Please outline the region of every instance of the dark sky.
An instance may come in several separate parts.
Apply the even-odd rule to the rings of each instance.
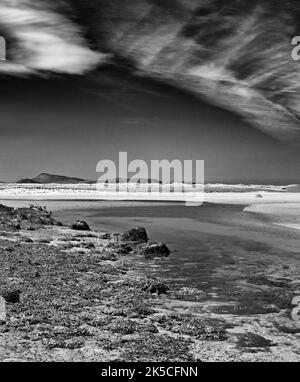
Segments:
[[[33,177],[42,172],[96,179],[96,163],[102,159],[112,159],[117,160],[119,151],[128,151],[129,160],[142,159],[148,161],[152,159],[195,159],[205,160],[205,182],[219,182],[294,183],[299,182],[300,156],[297,149],[288,146],[262,133],[246,123],[238,116],[205,103],[184,92],[152,80],[140,79],[118,70],[103,69],[92,73],[88,77],[74,76],[52,76],[48,78],[10,78],[2,79],[0,96],[1,130],[0,152],[1,160],[1,180],[13,180],[26,177]]]
[[[276,1],[216,0],[92,0],[85,2],[78,0],[20,0],[16,1],[2,0],[0,4],[0,35],[7,40],[7,60],[0,62],[0,155],[1,163],[0,180],[13,181],[20,178],[33,177],[42,172],[97,179],[96,166],[101,159],[118,159],[119,151],[127,151],[130,159],[155,160],[160,159],[205,160],[205,182],[299,184],[300,156],[300,64],[291,58],[291,38],[300,34],[299,23],[300,9],[299,0]]]

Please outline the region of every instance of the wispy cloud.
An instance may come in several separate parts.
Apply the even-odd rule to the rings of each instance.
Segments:
[[[106,55],[91,50],[82,36],[79,27],[64,16],[56,12],[55,8],[51,7],[51,2],[39,2],[32,0],[1,0],[0,5],[0,26],[12,37],[15,42],[13,51],[12,51],[8,61],[0,64],[0,72],[9,72],[26,73],[34,71],[49,71],[73,74],[80,74],[93,68],[106,59]],[[6,41],[9,47],[10,41]]]
[[[129,61],[133,72],[139,76],[151,77],[189,91],[213,103],[234,111],[263,131],[278,138],[300,141],[300,64],[291,59],[291,36],[299,34],[296,13],[300,17],[299,1],[293,0],[282,2],[271,0],[259,3],[246,0],[137,0],[90,0],[82,3],[69,0],[61,0],[56,3],[72,4],[78,14],[82,9],[86,12],[82,24],[87,23],[89,11],[93,21],[86,26],[98,46],[105,40],[106,49]],[[91,50],[84,39],[79,26],[64,14],[60,13],[51,0],[0,0],[0,26],[17,42],[10,61],[0,64],[0,72],[21,73],[34,72],[42,70],[73,74],[81,74],[93,68],[107,59],[107,55]],[[119,102],[120,87],[116,87],[118,95],[105,92],[104,97],[110,96],[115,102]]]
[[[274,0],[259,3],[246,0],[237,1],[233,0],[179,0],[175,2],[139,0],[139,5],[143,10],[137,15],[133,4],[123,7],[116,22],[109,35],[111,49],[120,52],[135,63],[140,72],[188,90],[210,102],[231,110],[239,114],[261,130],[278,138],[300,142],[300,64],[291,59],[291,36],[297,34],[296,10],[300,14],[299,2],[291,1],[279,3]],[[117,12],[122,1],[117,1],[112,11]],[[179,9],[180,4],[180,12],[175,13],[174,9]]]

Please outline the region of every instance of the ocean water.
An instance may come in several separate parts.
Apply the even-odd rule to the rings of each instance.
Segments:
[[[54,211],[54,217],[67,224],[77,219],[85,219],[92,228],[100,231],[121,232],[136,226],[145,227],[151,240],[167,243],[172,252],[169,258],[149,261],[139,257],[129,258],[138,274],[152,275],[164,279],[176,289],[184,287],[195,288],[203,292],[203,298],[214,309],[224,313],[248,312],[255,313],[271,311],[277,303],[281,307],[289,304],[291,297],[288,290],[288,282],[299,275],[299,262],[300,232],[273,225],[271,217],[256,213],[244,211],[244,206],[232,205],[205,204],[199,207],[187,207],[178,203],[108,202],[81,202],[68,208],[65,202],[63,209]],[[270,278],[286,279],[286,288],[279,290],[270,287]]]

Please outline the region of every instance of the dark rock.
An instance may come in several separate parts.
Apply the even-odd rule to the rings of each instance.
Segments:
[[[119,247],[117,247],[115,251],[117,254],[126,255],[132,252],[133,250],[131,246],[130,246],[126,243],[121,243]]]
[[[126,255],[129,253],[127,251],[121,248],[120,248],[116,250],[115,253],[121,255]]]
[[[102,235],[101,234],[100,238],[105,240],[110,239],[111,239],[111,234],[110,233],[106,233]]]
[[[126,243],[121,243],[121,246],[122,250],[123,250],[127,253],[129,253],[133,251],[132,247]]]
[[[11,224],[11,228],[14,230],[20,230],[21,229],[21,225],[19,223],[15,222]]]
[[[142,326],[143,330],[149,333],[159,333],[159,331],[153,322],[148,322]]]
[[[69,250],[73,248],[75,246],[71,243],[68,243],[61,246],[62,251],[63,250]]]
[[[2,295],[6,302],[13,303],[19,303],[20,301],[20,295],[21,291],[19,290],[12,290],[8,291],[4,291]]]
[[[160,280],[158,279],[149,277],[149,278],[145,280],[145,284],[141,290],[148,291],[152,294],[157,293],[158,295],[163,294],[167,294],[169,288]]]
[[[40,243],[49,244],[50,242],[50,240],[48,239],[39,239],[38,242]]]
[[[166,244],[162,243],[156,243],[158,244],[154,244],[142,247],[139,253],[141,255],[148,259],[153,259],[157,257],[168,257],[170,253],[170,251]]]
[[[91,242],[85,242],[87,243],[82,243],[82,247],[89,249],[95,248],[95,245]]]
[[[125,232],[122,236],[122,241],[127,241],[138,242],[142,243],[143,242],[148,242],[148,236],[146,231],[145,228],[141,227],[137,227],[137,228],[130,229],[129,231]]]
[[[90,228],[86,222],[84,221],[77,221],[71,225],[71,229],[85,231],[89,231],[90,229]]]
[[[30,238],[25,238],[21,240],[24,242],[27,243],[31,243],[34,241]]]
[[[88,266],[82,265],[84,266],[82,266],[78,268],[79,272],[88,272],[89,270]]]
[[[5,247],[4,250],[10,252],[14,251],[14,247],[8,246],[10,247]]]

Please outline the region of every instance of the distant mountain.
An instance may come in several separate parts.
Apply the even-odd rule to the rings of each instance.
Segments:
[[[34,178],[24,178],[17,181],[16,183],[21,184],[47,184],[51,183],[62,184],[72,184],[83,183],[92,184],[96,181],[92,181],[74,177],[70,177],[59,175],[55,175],[46,173],[42,173]],[[162,183],[161,181],[150,179],[140,179],[135,182],[138,183]],[[130,179],[117,178],[115,179],[110,179],[110,183],[127,183]],[[105,183],[109,183],[106,180]]]
[[[61,175],[56,175],[45,173],[40,173],[37,177],[30,179],[32,178],[27,178],[18,180],[17,183],[38,184],[47,184],[51,183],[62,184],[67,184],[88,183],[96,183],[93,181],[85,180],[80,178],[63,176]]]
[[[21,184],[27,183],[25,184],[38,183],[33,180],[34,179],[27,178],[23,179],[21,179],[16,182],[17,183],[23,183]]]

